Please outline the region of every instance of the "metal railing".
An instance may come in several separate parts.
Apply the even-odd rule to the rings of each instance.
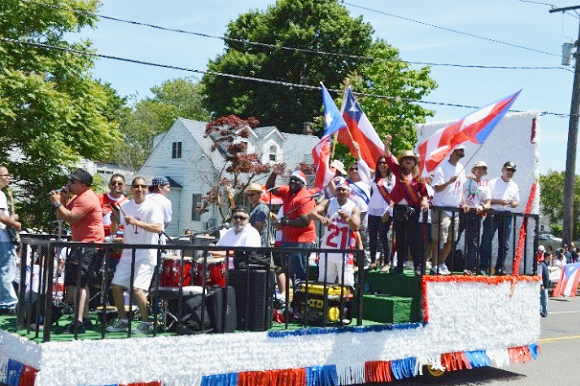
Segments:
[[[110,333],[105,330],[106,323],[110,321],[106,310],[113,300],[109,297],[112,255],[118,254],[120,249],[130,250],[132,258],[130,285],[128,289],[129,321],[127,337],[133,336],[131,321],[135,320],[133,286],[135,275],[135,254],[138,249],[153,249],[157,251],[157,262],[153,279],[148,296],[153,322],[152,336],[156,335],[170,322],[183,324],[186,311],[183,307],[186,300],[196,296],[200,298],[198,313],[201,331],[187,331],[198,333],[231,331],[231,317],[227,312],[233,305],[228,292],[235,286],[245,292],[245,302],[235,301],[246,309],[239,309],[246,317],[245,321],[236,324],[236,330],[266,330],[272,322],[273,275],[269,274],[271,257],[275,253],[285,256],[286,273],[288,268],[288,256],[294,252],[307,253],[349,253],[358,255],[355,287],[351,290],[341,286],[339,293],[332,296],[333,304],[328,303],[329,293],[333,287],[331,283],[318,283],[323,292],[322,300],[311,301],[314,296],[311,291],[316,280],[307,277],[301,284],[294,280],[294,288],[304,287],[304,297],[301,303],[304,317],[298,322],[304,326],[315,325],[343,325],[348,318],[356,317],[358,326],[362,324],[362,302],[364,275],[364,262],[363,251],[310,248],[228,248],[225,258],[216,264],[211,251],[223,251],[224,247],[197,245],[181,241],[165,245],[133,245],[117,243],[105,243],[93,244],[59,241],[55,235],[22,235],[19,298],[17,310],[17,330],[24,329],[38,339],[42,328],[44,341],[50,341],[54,330],[53,322],[57,321],[60,315],[54,315],[64,305],[70,312],[71,306],[67,302],[67,291],[58,280],[63,259],[79,248],[99,251],[99,260],[89,281],[89,287],[98,291],[90,297],[95,306],[91,307],[91,311],[100,310],[98,314],[103,339]],[[266,323],[257,327],[252,324],[251,317],[257,316],[248,308],[253,307],[252,270],[266,271],[266,290],[259,293],[264,297],[261,319]],[[262,262],[249,260],[245,270],[230,270],[226,268],[230,259],[251,255],[262,256]],[[218,291],[222,291],[221,297],[212,303],[216,308],[212,316],[213,322],[211,330],[203,327],[208,325],[208,299]],[[165,256],[173,255],[170,263],[175,265],[178,273],[169,278],[163,273]],[[287,295],[284,328],[288,329],[292,319],[288,307],[290,300]],[[321,320],[312,320],[310,311],[313,307],[322,310]],[[329,310],[332,306],[339,310],[335,318],[329,318]],[[347,302],[358,306],[356,311],[344,306]],[[78,307],[74,307],[73,320],[78,320]],[[167,303],[176,304],[176,309],[167,310]],[[80,286],[77,285],[76,299],[80,299]],[[75,282],[80,284],[80,269]],[[197,289],[193,295],[188,284]],[[78,338],[78,331],[73,331],[74,339]],[[286,277],[288,289],[290,278]],[[347,310],[354,314],[346,315]],[[358,301],[353,302],[355,295]]]

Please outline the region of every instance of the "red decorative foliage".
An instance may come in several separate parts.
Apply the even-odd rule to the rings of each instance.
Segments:
[[[370,361],[365,363],[365,383],[384,383],[392,381],[391,370],[391,363],[388,361]]]
[[[454,371],[466,369],[471,369],[471,365],[468,360],[464,352],[455,352],[451,353],[446,353],[441,355],[441,364],[445,367],[447,371]]]

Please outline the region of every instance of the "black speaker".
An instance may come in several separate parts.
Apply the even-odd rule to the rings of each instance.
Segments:
[[[236,328],[237,319],[236,304],[236,293],[234,287],[228,285],[226,298],[226,288],[214,287],[213,291],[207,299],[208,310],[214,331],[218,333],[229,332],[233,332]]]
[[[273,271],[260,267],[255,269],[250,266],[248,269],[229,270],[229,284],[235,289],[236,297],[237,325],[237,330],[256,331],[264,331],[269,329],[272,325],[273,309],[273,295],[274,291],[275,275]]]
[[[169,311],[177,318],[171,326],[170,331],[175,332],[180,335],[187,335],[202,332],[207,332],[212,331],[211,321],[207,304],[208,302],[203,303],[201,294],[197,294],[190,297],[184,297],[181,304],[179,303],[178,299],[173,299],[169,300]],[[178,318],[180,314],[182,318]]]

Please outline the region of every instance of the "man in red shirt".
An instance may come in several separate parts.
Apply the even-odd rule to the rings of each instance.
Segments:
[[[93,178],[87,171],[79,168],[72,173],[66,188],[59,191],[51,191],[50,200],[56,210],[56,217],[69,223],[71,228],[71,241],[86,243],[100,243],[104,241],[103,217],[100,203],[98,198],[91,188]],[[91,326],[88,313],[88,301],[89,297],[88,282],[91,273],[98,259],[99,252],[98,248],[73,248],[67,259],[65,267],[65,280],[68,295],[72,293],[76,319],[67,328],[67,332],[74,333],[83,333],[86,327]],[[64,205],[63,204],[67,199],[69,192],[73,194],[72,198]],[[80,294],[77,300],[77,290]],[[80,291],[76,288],[80,286]]]
[[[110,192],[104,193],[98,195],[103,214],[103,221],[104,233],[107,240],[112,240],[115,235],[111,235],[110,229],[111,223],[111,213],[112,211],[111,204],[115,203],[120,206],[129,200],[125,193],[125,189],[126,189],[124,176],[120,174],[115,174],[110,178],[109,185]]]
[[[307,182],[305,174],[299,170],[295,170],[290,177],[288,185],[282,185],[272,190],[273,194],[280,196],[283,200],[283,205],[284,211],[283,216],[279,221],[283,235],[282,247],[312,248],[316,235],[314,222],[310,219],[309,214],[317,205],[311,194],[305,187]],[[292,252],[288,258],[288,274],[298,280],[306,280],[307,274],[309,253]],[[286,165],[285,163],[275,164],[266,184],[266,189],[273,189],[277,176],[284,173]]]

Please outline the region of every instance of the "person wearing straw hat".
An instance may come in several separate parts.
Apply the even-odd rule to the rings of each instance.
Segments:
[[[477,273],[477,263],[479,251],[479,246],[481,222],[484,212],[490,208],[491,193],[487,184],[483,178],[487,173],[487,164],[483,161],[476,161],[471,171],[475,178],[471,178],[464,183],[462,198],[463,203],[462,207],[465,214],[465,241],[467,249],[464,271],[465,275],[471,275]]]
[[[396,159],[389,148],[392,141],[392,135],[387,135],[384,142],[385,150],[385,159],[389,168],[396,177],[395,185],[391,192],[390,197],[395,204],[393,211],[394,230],[396,235],[397,251],[397,265],[391,272],[396,273],[402,273],[404,264],[410,252],[412,256],[416,275],[422,275],[422,267],[424,263],[424,238],[419,221],[419,211],[425,212],[429,209],[428,194],[424,181],[420,176],[419,165],[419,156],[410,150],[406,150]]]
[[[431,184],[434,190],[434,194],[431,202],[433,206],[453,207],[458,208],[462,205],[461,199],[462,195],[463,185],[466,179],[464,167],[459,161],[465,154],[465,149],[464,145],[458,145],[452,152],[448,159],[440,163],[435,170],[433,180]],[[431,235],[433,242],[433,265],[431,269],[431,274],[439,274],[448,275],[451,273],[445,263],[446,260],[453,248],[454,243],[457,239],[459,226],[459,214],[441,210],[434,208],[432,222]],[[454,223],[452,228],[452,218]]]
[[[257,183],[250,183],[244,190],[245,195],[251,207],[249,218],[250,225],[256,229],[260,234],[262,247],[270,247],[270,239],[269,235],[270,227],[270,211],[267,205],[261,201],[261,196],[263,192],[261,185]]]

